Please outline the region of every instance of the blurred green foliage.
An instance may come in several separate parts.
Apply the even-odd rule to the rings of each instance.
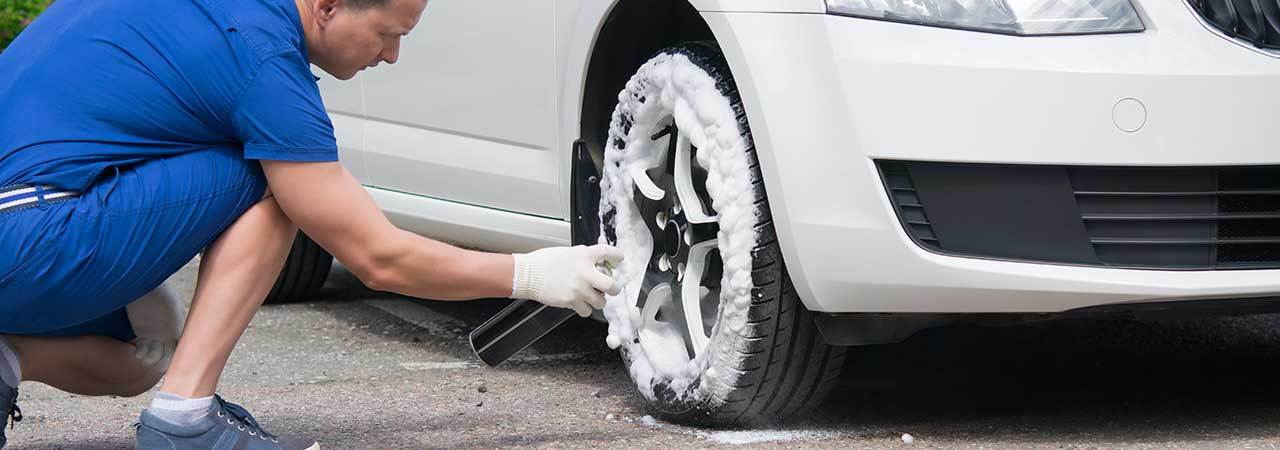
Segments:
[[[51,0],[0,0],[0,51],[7,47],[10,42],[38,15],[47,7]]]

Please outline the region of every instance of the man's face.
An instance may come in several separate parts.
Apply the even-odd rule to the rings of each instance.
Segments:
[[[426,6],[427,0],[389,0],[385,6],[361,8],[353,8],[344,0],[315,0],[312,4],[312,16],[316,25],[307,37],[308,51],[311,62],[336,78],[344,80],[352,78],[360,71],[383,62],[394,64],[399,58],[400,39],[416,26]]]

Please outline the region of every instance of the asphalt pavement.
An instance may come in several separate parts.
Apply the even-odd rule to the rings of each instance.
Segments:
[[[366,290],[345,270],[337,266],[324,290],[306,303],[264,306],[239,344],[219,389],[223,396],[248,408],[270,432],[310,434],[327,449],[499,448],[697,448],[720,447],[827,448],[1280,448],[1280,315],[1270,315],[1147,323],[1128,320],[1076,320],[1003,328],[960,326],[926,331],[901,344],[853,349],[840,383],[824,406],[807,417],[757,430],[720,430],[683,427],[652,419],[633,389],[617,354],[604,347],[604,325],[577,318],[499,369],[484,368],[470,352],[465,335],[506,304],[501,300],[461,303],[424,301]],[[25,383],[18,402],[27,418],[8,431],[11,449],[99,449],[132,448],[132,423],[150,398],[92,398],[69,395],[35,383]],[[195,277],[194,262],[174,277],[189,296]]]

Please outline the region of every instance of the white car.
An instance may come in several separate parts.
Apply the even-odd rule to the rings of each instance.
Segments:
[[[1084,314],[1232,313],[1274,310],[1280,284],[1280,6],[1269,0],[721,0],[432,0],[420,25],[404,42],[399,64],[365,73],[353,82],[321,81],[345,163],[399,227],[461,245],[498,251],[525,251],[543,246],[605,242],[623,247],[628,258],[615,272],[629,287],[606,307],[610,346],[619,348],[641,395],[664,417],[685,422],[736,424],[789,417],[820,401],[842,368],[846,346],[898,342],[920,329],[958,321],[993,323]],[[303,240],[273,297],[295,297],[322,283],[330,257]]]

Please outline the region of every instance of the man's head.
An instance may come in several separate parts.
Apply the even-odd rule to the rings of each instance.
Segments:
[[[400,39],[416,26],[428,0],[295,0],[302,20],[310,62],[336,78],[345,80],[353,77],[361,70],[385,62],[392,64],[399,58]]]

